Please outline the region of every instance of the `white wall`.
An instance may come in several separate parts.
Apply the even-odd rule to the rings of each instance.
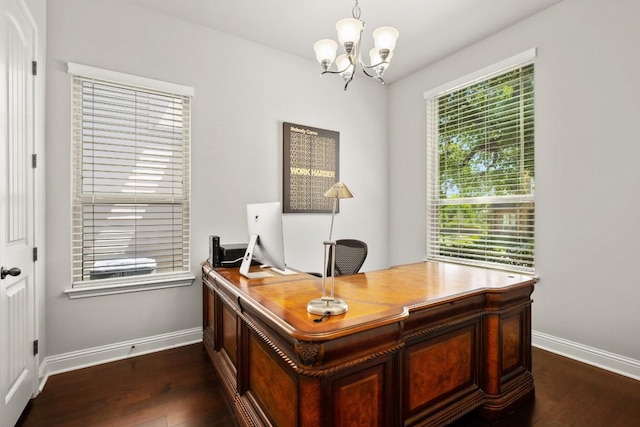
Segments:
[[[387,158],[388,150],[388,88],[357,77],[345,93],[340,79],[330,76],[321,78],[311,50],[307,60],[148,11],[117,0],[59,0],[47,3],[47,226],[46,316],[47,354],[56,355],[201,326],[201,286],[199,279],[190,287],[70,300],[62,292],[71,287],[70,162],[71,155],[70,80],[65,64],[69,61],[187,85],[196,88],[192,108],[192,273],[199,274],[200,263],[207,258],[209,234],[218,234],[223,243],[247,241],[245,204],[281,200],[282,164],[282,121],[340,131],[340,178],[357,194],[354,199],[344,201],[336,219],[334,238],[355,237],[369,242],[370,251],[364,270],[387,268],[388,180]],[[286,257],[289,265],[306,270],[320,271],[323,241],[328,237],[330,215],[287,214],[284,218]]]
[[[568,0],[387,87],[357,78],[345,94],[338,79],[320,76],[312,55],[306,60],[112,0],[59,0],[47,3],[46,252],[46,354],[54,355],[200,326],[200,282],[191,287],[70,301],[62,292],[70,287],[70,82],[65,63],[71,61],[193,86],[196,92],[193,105],[193,162],[192,271],[198,275],[200,262],[207,257],[207,235],[219,234],[224,242],[246,241],[245,203],[281,200],[281,121],[288,121],[341,132],[341,178],[356,192],[356,198],[342,202],[334,232],[335,237],[356,237],[368,241],[371,251],[364,270],[421,260],[425,255],[425,104],[422,92],[532,47],[538,47],[536,66],[536,267],[541,279],[534,293],[533,319],[535,332],[640,362],[640,345],[635,327],[640,323],[640,281],[635,275],[640,239],[637,161],[640,151],[635,125],[640,114],[639,56],[636,44],[640,34],[634,19],[640,15],[640,2],[633,0]],[[330,216],[297,214],[284,216],[288,264],[318,272]],[[45,2],[29,0],[42,12]]]
[[[536,143],[536,269],[541,278],[533,295],[533,328],[538,332],[631,359],[640,367],[640,342],[638,330],[640,323],[640,280],[636,268],[640,260],[639,157],[640,84],[638,79],[640,27],[636,24],[640,13],[640,2],[636,0],[568,0],[391,85],[390,98],[390,264],[416,261],[425,256],[425,104],[423,92],[532,47],[539,48],[535,63]]]

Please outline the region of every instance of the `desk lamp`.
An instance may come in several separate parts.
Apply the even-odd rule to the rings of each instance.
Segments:
[[[336,242],[332,240],[332,234],[335,215],[338,199],[349,198],[355,197],[345,184],[341,182],[336,182],[330,189],[325,192],[324,196],[330,198],[334,198],[330,231],[329,240],[323,242],[324,246],[324,252],[322,284],[322,297],[309,301],[307,308],[308,313],[326,316],[342,314],[348,311],[348,306],[345,301],[334,298],[335,257]],[[327,271],[329,267],[329,261],[331,264],[330,294],[327,293]]]

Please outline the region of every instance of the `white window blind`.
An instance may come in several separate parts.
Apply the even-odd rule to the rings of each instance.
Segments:
[[[153,277],[164,277],[190,272],[189,208],[190,184],[190,96],[171,93],[97,79],[73,75],[73,173],[73,269],[74,285],[120,282]]]
[[[429,259],[448,261],[527,272],[534,272],[534,200],[535,180],[534,157],[534,64],[529,64],[441,93],[427,98],[427,171],[427,253]]]

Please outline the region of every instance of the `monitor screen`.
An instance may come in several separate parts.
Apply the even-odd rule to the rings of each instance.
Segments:
[[[282,216],[281,206],[280,202],[269,203],[247,204],[247,222],[250,241],[245,254],[240,271],[246,277],[251,278],[272,276],[268,272],[249,273],[249,269],[252,259],[266,266],[281,270],[285,270],[284,250]]]

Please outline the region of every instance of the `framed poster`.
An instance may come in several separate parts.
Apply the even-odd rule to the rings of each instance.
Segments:
[[[316,128],[308,126],[283,122],[283,213],[332,213],[334,199],[324,197],[324,193],[335,183],[339,181],[339,132]]]

